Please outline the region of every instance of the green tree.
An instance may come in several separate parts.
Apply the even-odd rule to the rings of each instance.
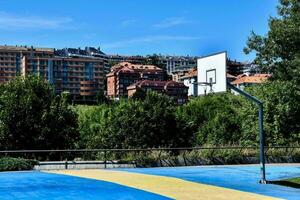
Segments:
[[[96,95],[96,100],[98,104],[102,104],[109,103],[109,100],[105,95],[103,90],[99,90]]]
[[[273,81],[247,88],[247,91],[259,99],[264,102],[264,128],[266,136],[266,145],[287,145],[300,142],[300,95],[296,85],[289,81]],[[242,134],[243,132],[242,140],[244,144],[252,145],[253,144],[258,144],[259,139],[257,114],[258,110],[256,105],[245,99],[244,99],[241,111],[242,119]]]
[[[252,51],[256,52],[255,62],[261,67],[262,71],[272,73],[275,79],[286,80],[292,80],[296,81],[299,86],[300,68],[300,0],[280,0],[280,4],[278,7],[278,17],[271,17],[269,20],[269,30],[266,36],[261,36],[256,34],[252,32],[247,42],[247,46],[244,50],[245,53],[249,53]]]
[[[189,139],[192,135],[189,133],[183,134],[178,127],[175,114],[176,106],[173,100],[166,96],[158,93],[151,92],[146,94],[144,100],[136,99],[122,100],[114,105],[103,105],[91,108],[79,109],[79,124],[81,135],[83,141],[82,145],[86,144],[88,148],[141,148],[190,146]]]
[[[113,113],[111,105],[103,104],[98,106],[76,105],[75,109],[78,115],[78,123],[80,135],[80,139],[77,146],[80,148],[113,148],[110,146],[105,142],[109,142],[110,132],[112,132],[108,129],[109,125],[114,117],[114,111]]]
[[[78,137],[77,126],[77,118],[76,113],[71,110],[68,106],[66,98],[62,98],[59,96],[55,96],[52,88],[46,81],[40,78],[32,76],[26,77],[18,77],[6,84],[0,86],[0,144],[2,149],[54,149],[71,148]]]
[[[137,90],[133,95],[131,98],[135,100],[144,100],[146,97],[147,92],[141,89],[137,89]]]
[[[240,124],[239,111],[241,104],[240,97],[229,93],[223,94],[217,94],[200,97],[192,99],[189,103],[183,106],[178,108],[177,115],[181,122],[182,129],[183,131],[192,132],[194,136],[194,145],[198,146],[201,145],[218,145],[239,144],[241,135],[240,128]]]

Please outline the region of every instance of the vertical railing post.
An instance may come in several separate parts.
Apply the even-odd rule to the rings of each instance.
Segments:
[[[104,151],[104,167],[106,170],[107,166],[107,153],[105,149]]]
[[[66,159],[65,162],[65,169],[68,169],[68,159]]]

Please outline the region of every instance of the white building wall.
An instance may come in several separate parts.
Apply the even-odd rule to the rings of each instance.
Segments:
[[[187,78],[183,80],[184,86],[185,84],[188,88],[188,96],[197,96],[197,84],[193,84],[197,82],[197,78],[195,77],[191,77],[193,78]]]

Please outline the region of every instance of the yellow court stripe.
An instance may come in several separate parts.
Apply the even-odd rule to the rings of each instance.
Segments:
[[[134,188],[150,192],[169,197],[169,198],[187,200],[197,200],[204,199],[206,200],[213,199],[239,200],[244,199],[255,200],[278,199],[276,198],[270,197],[252,193],[244,192],[236,190],[219,187],[187,181],[177,178],[161,176],[135,173],[121,171],[103,170],[59,170],[55,171],[47,171],[47,172],[59,174],[69,175],[100,180],[111,182]]]

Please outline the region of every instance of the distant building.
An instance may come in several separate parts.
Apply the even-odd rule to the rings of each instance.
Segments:
[[[188,91],[188,87],[183,84],[184,83],[180,83],[173,81],[159,81],[145,80],[141,80],[135,83],[134,83],[127,87],[129,97],[133,96],[135,92],[139,91],[137,90],[142,90],[146,92],[149,91],[154,91],[165,94],[173,98],[176,102],[176,103],[180,105],[186,103],[188,99],[187,97]]]
[[[259,84],[264,82],[268,80],[271,76],[270,74],[256,74],[252,75],[246,74],[240,74],[242,75],[237,76],[236,80],[235,80],[230,83],[241,89],[244,89],[244,87],[249,86],[255,84]]]
[[[180,81],[184,83],[184,85],[188,87],[188,96],[197,96],[198,87],[197,78],[197,70],[198,69],[194,68],[190,70],[185,74],[185,76],[180,77]]]
[[[140,55],[133,56],[117,55],[108,55],[108,61],[114,65],[119,63],[122,62],[128,62],[134,64],[145,64],[147,62],[148,58],[144,56],[138,56]]]
[[[108,58],[109,62],[114,64],[113,65],[117,64],[121,62],[128,62],[134,64],[144,64],[150,63],[157,66],[161,67],[161,68],[166,70],[168,75],[172,75],[172,73],[179,70],[184,70],[179,68],[182,68],[182,66],[186,66],[190,67],[190,65],[196,66],[196,57],[184,56],[167,56],[152,54],[154,55],[142,56],[133,56],[113,55],[109,55]]]
[[[195,69],[193,68],[197,68],[197,65],[185,65],[177,67],[175,71],[172,72],[172,79],[173,81],[182,82],[181,77],[186,76],[190,70]]]
[[[0,46],[0,83],[6,83],[14,78],[18,75],[30,73],[39,73],[43,77],[48,78],[48,70],[48,66],[51,65],[51,60],[54,56],[54,49],[48,48],[37,48],[29,47],[21,46],[23,47],[13,46],[8,46]],[[50,62],[49,64],[48,59]]]
[[[167,74],[171,75],[172,73],[176,71],[180,71],[180,69],[181,67],[184,71],[183,66],[186,66],[191,67],[196,65],[197,61],[197,57],[183,56],[159,56],[158,59],[159,64],[162,65],[163,65],[167,72]]]
[[[144,65],[134,64],[127,62],[122,62],[118,64],[111,67],[111,72],[106,76],[107,78],[107,94],[109,98],[114,99],[118,99],[121,97],[126,97],[128,96],[127,87],[133,83],[134,83],[140,80],[150,80],[163,81],[165,76],[165,72],[161,69],[155,66],[151,65]]]
[[[181,78],[185,76],[186,74],[187,76],[188,70],[184,70],[186,71],[182,71],[172,72],[174,73],[170,76],[172,76],[172,80],[178,82],[182,82]]]
[[[227,60],[227,73],[232,74],[230,75],[236,76],[243,73],[244,72],[245,64],[246,63],[239,62],[235,60],[235,61],[228,59]]]
[[[260,73],[260,69],[259,69],[258,65],[251,63],[245,63],[243,71],[243,73],[252,74],[256,74]]]
[[[102,91],[104,82],[104,77],[105,69],[108,65],[107,58],[105,54],[99,50],[92,47],[88,47],[84,49],[64,48],[66,49],[41,48],[22,46],[0,46],[0,83],[5,83],[12,79],[18,75],[24,75],[33,74],[45,78],[49,83],[53,85],[56,93],[59,94],[65,91],[70,93],[74,100],[82,98],[94,98],[97,92]]]

